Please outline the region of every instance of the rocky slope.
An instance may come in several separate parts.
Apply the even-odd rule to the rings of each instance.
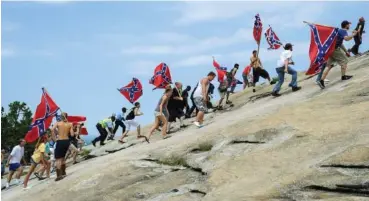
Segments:
[[[52,180],[42,181],[31,180],[31,190],[23,191],[20,186],[2,192],[2,199],[6,201],[63,201],[67,200],[80,201],[134,201],[138,200],[157,201],[184,201],[189,200],[214,201],[243,200],[254,201],[272,200],[276,201],[291,200],[322,200],[327,201],[348,200],[369,200],[369,54],[350,60],[348,73],[355,76],[352,80],[341,82],[339,68],[335,68],[328,77],[331,81],[325,90],[321,90],[312,80],[300,75],[301,92],[292,93],[285,83],[282,97],[274,98],[270,96],[271,86],[261,87],[255,94],[247,90],[231,96],[236,106],[228,111],[216,112],[206,116],[207,126],[200,129],[191,126],[173,133],[171,138],[162,141],[158,132],[150,144],[137,140],[133,135],[128,138],[128,143],[121,145],[114,141],[101,148],[93,148],[88,159],[67,169],[68,177],[57,183]],[[147,134],[148,127],[142,130]]]

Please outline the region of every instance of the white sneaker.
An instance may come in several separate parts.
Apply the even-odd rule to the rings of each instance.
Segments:
[[[7,181],[6,186],[6,188],[9,188],[9,183]]]
[[[194,124],[195,126],[200,127],[201,126],[199,122],[195,121]]]
[[[324,82],[330,82],[330,80],[326,79],[325,78]]]

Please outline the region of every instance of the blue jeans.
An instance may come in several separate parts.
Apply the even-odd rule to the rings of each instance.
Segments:
[[[326,63],[322,65],[324,66],[321,67],[321,70],[317,76],[316,80],[317,82],[321,80],[323,73],[326,67]]]
[[[275,86],[273,90],[274,93],[278,93],[280,91],[281,87],[284,82],[285,71],[284,73],[284,71],[285,67],[280,67],[275,69],[278,75],[279,80],[277,84]],[[297,73],[293,68],[289,67],[288,68],[288,74],[292,75],[292,79],[290,85],[289,83],[289,87],[297,87]]]

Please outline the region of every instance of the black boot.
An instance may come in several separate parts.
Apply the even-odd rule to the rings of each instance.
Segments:
[[[95,148],[96,146],[96,141],[94,140],[93,139],[92,143]]]
[[[61,174],[61,169],[56,169],[56,173],[57,177],[55,180],[55,181],[59,181],[63,179],[64,178]]]
[[[63,164],[61,166],[61,176],[65,177],[66,175],[66,166],[67,165]]]

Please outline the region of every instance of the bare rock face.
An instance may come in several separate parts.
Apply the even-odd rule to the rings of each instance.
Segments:
[[[304,89],[292,93],[285,83],[281,97],[275,98],[270,96],[271,86],[261,87],[255,94],[248,90],[232,95],[231,99],[235,106],[226,110],[214,112],[206,115],[206,126],[199,129],[192,126],[193,119],[187,120],[188,127],[180,130],[179,125],[174,125],[172,137],[162,141],[159,131],[154,135],[150,144],[141,139],[137,139],[135,132],[125,139],[126,143],[120,144],[117,140],[108,142],[105,146],[89,147],[90,153],[84,157],[85,161],[67,168],[68,177],[58,182],[51,180],[40,181],[30,180],[31,190],[24,191],[18,186],[2,192],[2,199],[8,201],[50,201],[63,201],[67,200],[80,201],[206,201],[243,200],[254,201],[321,200],[326,201],[349,200],[369,200],[369,55],[352,58],[347,71],[355,77],[348,81],[341,81],[339,68],[335,68],[328,77],[331,81],[323,91],[311,79],[307,79],[301,74],[299,83]],[[142,132],[146,135],[150,126],[146,126]]]

